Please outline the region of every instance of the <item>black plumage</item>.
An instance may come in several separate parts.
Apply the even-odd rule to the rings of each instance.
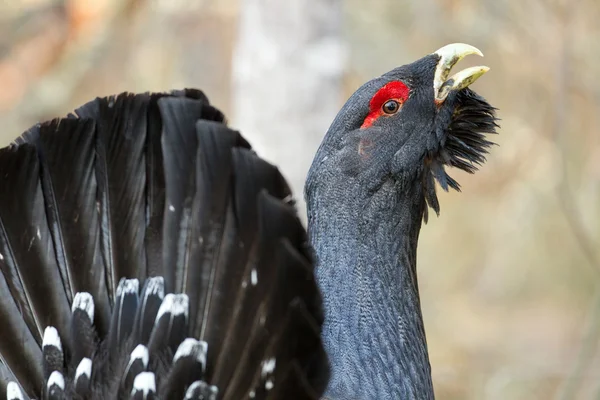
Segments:
[[[329,371],[319,335],[323,316],[306,235],[289,200],[291,191],[277,169],[258,157],[243,138],[224,124],[224,115],[210,105],[202,92],[193,89],[163,94],[125,94],[93,100],[65,118],[36,125],[0,153],[0,324],[0,398],[89,399],[200,399],[283,398],[317,399],[324,389]]]
[[[325,316],[322,337],[331,366],[331,376],[324,397],[328,399],[433,400],[435,396],[421,307],[417,271],[417,249],[420,230],[430,208],[439,213],[440,206],[436,193],[436,179],[444,190],[459,188],[458,183],[447,174],[446,167],[456,167],[472,173],[481,164],[491,143],[488,135],[496,132],[495,108],[468,87],[489,69],[483,66],[473,67],[451,74],[451,69],[465,55],[482,53],[468,44],[451,44],[412,63],[398,67],[362,85],[346,102],[328,130],[309,170],[305,187],[309,237],[315,252],[315,273],[323,294]]]
[[[434,129],[436,138],[440,141],[439,148],[429,154],[425,163],[426,170],[423,176],[424,195],[427,205],[439,214],[440,208],[435,189],[436,180],[441,188],[447,192],[450,188],[460,192],[460,184],[446,172],[445,167],[454,167],[471,174],[475,173],[485,161],[488,149],[495,144],[488,140],[487,135],[496,134],[497,124],[498,119],[495,115],[496,109],[492,106],[482,97],[470,89],[466,88],[460,91],[451,93],[445,101],[455,107],[446,107],[441,109]],[[425,209],[423,219],[427,222],[429,210]]]

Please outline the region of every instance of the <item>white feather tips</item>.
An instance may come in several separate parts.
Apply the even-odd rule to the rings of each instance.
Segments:
[[[276,365],[276,359],[274,358],[270,358],[270,359],[263,361],[262,366],[261,377],[265,377],[268,375],[273,373],[275,369]]]
[[[272,376],[276,366],[276,358],[273,357],[262,362],[261,378],[264,379],[269,376]],[[268,378],[265,383],[264,388],[269,392],[274,386],[273,380],[270,378]]]
[[[120,281],[116,291],[116,295],[117,297],[128,294],[135,293],[137,294],[139,289],[139,280],[137,279],[128,279],[122,278]]]
[[[207,353],[208,345],[205,341],[200,341],[193,338],[186,338],[178,347],[173,359],[173,363],[177,362],[180,358],[185,357],[192,357],[205,368],[206,362]]]
[[[84,376],[88,379],[92,378],[91,377],[92,365],[92,361],[90,358],[84,357],[80,362],[76,369],[75,377],[75,381],[77,381],[80,377]]]
[[[189,303],[189,297],[185,294],[178,294],[168,293],[164,298],[158,311],[157,315],[155,319],[156,324],[164,314],[169,313],[174,316],[183,314],[186,318],[188,317]]]
[[[151,277],[146,280],[146,286],[145,295],[147,296],[151,295],[155,295],[163,299],[164,297],[164,279],[161,275],[157,277]]]
[[[95,307],[93,298],[91,294],[86,292],[78,292],[75,296],[73,301],[72,308],[72,312],[75,312],[75,310],[79,309],[83,311],[88,315],[89,318],[93,323],[94,319]]]
[[[201,390],[203,382],[199,381],[195,381],[190,385],[186,391],[184,399],[185,400],[194,398],[195,394],[195,392]]]
[[[147,347],[141,344],[140,344],[136,346],[136,347],[131,353],[130,358],[127,369],[131,368],[130,367],[135,361],[140,360],[145,368],[148,366],[149,358],[149,352]]]
[[[47,388],[49,389],[53,386],[55,385],[61,389],[64,390],[65,386],[65,383],[63,374],[58,371],[53,371],[48,379],[47,384]]]
[[[45,327],[43,338],[43,342],[42,347],[53,346],[57,348],[58,350],[62,351],[62,344],[58,332],[56,328],[52,326]]]
[[[214,400],[218,394],[218,389],[215,385],[209,386],[203,381],[195,381],[187,388],[185,395],[184,400],[191,399],[205,398],[208,400]],[[200,396],[208,393],[208,397],[202,397]]]
[[[6,391],[6,399],[9,400],[24,400],[23,394],[19,386],[16,382],[12,381],[7,384]]]
[[[127,365],[124,374],[128,375],[133,365],[136,361],[140,361],[143,365],[143,369],[147,368],[149,361],[149,352],[148,348],[144,345],[138,344],[132,352],[131,352],[128,364]]]
[[[251,282],[252,286],[256,286],[256,285],[258,282],[258,276],[257,271],[256,269],[252,269],[251,274]]]
[[[152,392],[156,393],[155,374],[151,372],[141,372],[134,378],[133,387],[131,394],[132,397],[136,393],[142,391],[144,398],[148,396],[148,394]]]

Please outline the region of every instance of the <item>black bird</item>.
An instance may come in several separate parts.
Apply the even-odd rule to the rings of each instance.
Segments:
[[[413,63],[395,69],[365,84],[351,96],[330,127],[316,155],[308,175],[305,191],[307,201],[309,238],[316,252],[316,274],[324,299],[325,319],[322,336],[331,365],[331,376],[326,395],[327,399],[434,399],[434,394],[417,284],[416,257],[418,237],[422,221],[427,219],[429,207],[439,214],[439,205],[435,189],[435,180],[444,190],[459,189],[459,184],[445,172],[445,165],[473,173],[482,162],[491,144],[485,137],[496,130],[495,109],[467,87],[487,71],[488,67],[470,67],[449,77],[450,70],[463,56],[482,53],[477,49],[464,43],[446,46]]]
[[[319,399],[425,399],[434,398],[416,280],[416,245],[421,222],[427,215],[427,205],[439,213],[434,180],[445,189],[460,187],[443,169],[447,164],[473,173],[491,144],[484,135],[495,132],[494,108],[466,87],[488,69],[476,66],[448,78],[450,68],[465,55],[480,52],[473,47],[457,43],[366,83],[349,99],[327,133],[309,173],[306,189],[311,247],[295,212],[290,190],[278,170],[258,157],[241,135],[225,126],[224,117],[199,90],[187,90],[163,94],[123,94],[90,102],[67,117],[34,126],[0,154],[0,398],[15,399]]]

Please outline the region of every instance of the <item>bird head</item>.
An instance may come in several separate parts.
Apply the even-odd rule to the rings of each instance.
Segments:
[[[486,139],[486,134],[495,133],[496,126],[495,109],[468,87],[490,69],[484,66],[471,67],[451,75],[452,67],[467,55],[483,55],[478,49],[470,45],[457,43],[445,46],[437,51],[414,62],[394,69],[366,83],[351,96],[334,121],[323,141],[311,168],[307,183],[307,196],[316,181],[316,176],[324,176],[328,185],[354,178],[369,191],[376,191],[388,180],[407,184],[417,180],[423,183],[425,201],[438,213],[439,207],[435,193],[435,180],[445,191],[450,187],[459,190],[459,184],[446,173],[445,166],[457,167],[472,174],[484,160],[487,148],[493,144]]]

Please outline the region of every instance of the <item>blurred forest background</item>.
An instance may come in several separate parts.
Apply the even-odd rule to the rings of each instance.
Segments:
[[[499,109],[502,128],[486,165],[474,176],[454,171],[452,175],[462,183],[463,193],[441,193],[442,214],[422,229],[419,251],[419,281],[436,391],[438,399],[600,399],[600,82],[600,4],[595,0],[535,0],[518,2],[505,0],[60,0],[0,1],[0,145],[4,145],[37,121],[63,115],[95,97],[126,91],[156,91],[198,86],[229,116],[230,124],[246,134],[261,154],[278,165],[292,182],[298,199],[302,197],[302,182],[320,140],[344,100],[364,81],[436,50],[449,42],[466,42],[483,50],[485,60],[469,57],[457,69],[482,63],[492,70],[473,87]]]

